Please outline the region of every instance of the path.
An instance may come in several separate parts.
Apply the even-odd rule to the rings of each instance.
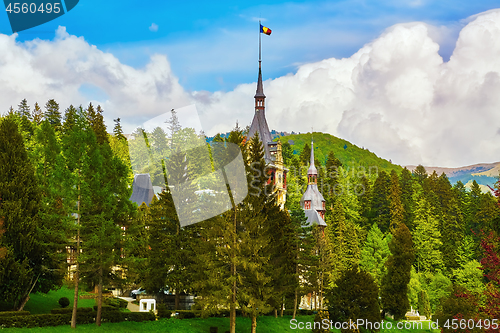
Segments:
[[[132,312],[140,312],[139,309],[140,311],[139,305],[134,304],[131,302],[136,300],[130,297],[117,297],[119,298],[127,301],[128,302],[127,309],[131,311]]]

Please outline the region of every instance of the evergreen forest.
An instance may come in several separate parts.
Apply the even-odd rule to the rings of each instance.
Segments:
[[[335,321],[382,320],[386,315],[401,321],[412,308],[432,320],[470,319],[479,320],[500,318],[500,227],[499,188],[484,194],[476,182],[468,189],[459,181],[452,185],[445,174],[428,174],[422,165],[413,172],[380,159],[373,154],[348,157],[352,144],[342,140],[315,154],[319,188],[326,202],[325,229],[309,225],[299,202],[306,188],[311,147],[308,142],[297,141],[294,148],[282,137],[288,199],[283,210],[277,205],[259,137],[246,138],[245,131],[236,126],[227,137],[216,136],[208,144],[203,134],[181,126],[173,109],[166,131],[159,126],[150,132],[138,128],[127,141],[118,118],[111,134],[106,130],[101,106],[70,106],[62,112],[56,100],[49,100],[42,108],[36,103],[32,109],[24,99],[15,110],[11,108],[0,120],[0,298],[10,304],[13,310],[21,311],[33,293],[47,293],[71,281],[75,291],[72,327],[76,327],[76,313],[79,290],[96,290],[99,298],[96,325],[100,325],[103,288],[144,287],[149,295],[173,294],[177,310],[182,294],[196,295],[195,309],[207,316],[229,311],[231,333],[236,333],[236,316],[242,314],[251,318],[251,332],[256,333],[257,317],[267,314],[282,316],[286,310],[295,318],[302,303]],[[198,223],[181,226],[174,202],[178,184],[188,183],[193,192],[209,189],[214,179],[196,176],[212,174],[222,162],[213,147],[214,143],[239,146],[245,165],[249,194],[241,201],[235,201],[238,189],[227,188],[231,200],[224,212]],[[130,201],[134,173],[150,173],[153,185],[165,187],[150,203],[138,206]],[[216,191],[202,200],[218,202],[220,193]],[[208,153],[206,163],[200,163],[200,146]],[[182,197],[184,202],[196,200],[194,195]],[[482,326],[479,331],[494,332],[494,328]],[[322,140],[322,133],[314,133],[315,140]],[[461,331],[445,327],[444,332]]]

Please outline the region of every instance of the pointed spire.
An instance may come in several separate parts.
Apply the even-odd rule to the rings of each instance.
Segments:
[[[310,162],[310,166],[307,173],[308,177],[310,175],[317,175],[318,173],[314,163],[314,150],[313,141],[311,141],[311,153]]]
[[[264,94],[263,90],[262,75],[261,65],[261,61],[259,61],[259,69],[257,86],[256,93],[254,97],[254,98],[261,97],[266,97]]]

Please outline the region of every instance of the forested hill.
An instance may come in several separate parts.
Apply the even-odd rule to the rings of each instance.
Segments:
[[[367,168],[375,166],[380,170],[390,171],[394,169],[399,172],[403,169],[401,166],[393,164],[391,162],[381,158],[368,150],[357,146],[345,140],[336,137],[327,133],[314,132],[313,135],[315,150],[315,157],[319,160],[321,164],[325,163],[329,152],[333,151],[336,157],[347,167],[353,167],[363,166]],[[300,154],[307,143],[310,147],[311,139],[311,133],[293,134],[281,137],[282,144],[290,143],[294,155]]]

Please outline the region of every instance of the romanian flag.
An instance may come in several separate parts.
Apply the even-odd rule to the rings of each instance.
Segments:
[[[263,26],[264,25],[260,25],[260,33],[263,33],[267,35],[271,35],[271,31],[272,33],[271,29],[268,28]]]

